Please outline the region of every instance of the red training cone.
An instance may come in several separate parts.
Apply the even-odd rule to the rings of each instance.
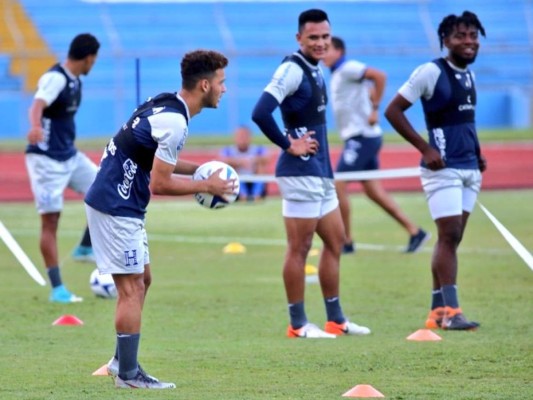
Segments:
[[[73,315],[63,315],[53,322],[52,325],[83,325],[83,321]]]
[[[418,341],[439,341],[443,339],[438,335],[429,329],[420,329],[410,335],[406,338],[407,340]]]
[[[108,370],[107,368],[107,364],[105,364],[103,365],[92,373],[93,376],[109,376]]]
[[[342,395],[342,397],[348,397],[369,398],[381,398],[385,397],[383,394],[370,385],[362,384],[361,385],[357,385],[347,392]]]

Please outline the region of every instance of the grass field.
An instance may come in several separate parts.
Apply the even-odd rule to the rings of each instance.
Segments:
[[[407,235],[363,196],[353,195],[358,252],[342,258],[342,302],[345,313],[355,321],[370,327],[373,333],[366,337],[343,337],[332,340],[290,340],[284,336],[288,320],[281,278],[281,266],[285,248],[279,198],[270,198],[261,205],[237,204],[224,210],[208,211],[190,200],[155,201],[150,205],[147,222],[154,280],[145,308],[140,354],[141,363],[152,375],[178,383],[176,391],[122,391],[114,389],[110,378],[91,375],[110,358],[114,349],[113,301],[94,298],[87,282],[94,265],[74,263],[68,255],[80,237],[85,221],[81,202],[67,203],[60,226],[60,250],[63,279],[76,294],[86,297],[82,304],[58,305],[47,302],[49,289],[34,284],[4,245],[0,243],[0,300],[3,308],[0,317],[0,399],[337,399],[357,384],[370,384],[390,399],[484,399],[533,399],[533,272],[521,261],[478,207],[472,215],[460,250],[459,297],[467,316],[483,324],[477,332],[437,332],[444,340],[437,342],[411,342],[406,337],[423,326],[430,302],[430,271],[431,244],[418,254],[400,254],[407,241]],[[533,191],[482,192],[480,200],[529,250],[533,250]],[[0,219],[43,272],[38,247],[39,221],[32,204],[4,204],[0,208]],[[422,193],[396,194],[395,198],[410,216],[436,235]],[[324,308],[317,284],[308,284],[306,307],[310,320],[320,325],[324,324]],[[63,314],[73,314],[84,321],[84,326],[52,326],[52,322]],[[233,241],[246,245],[246,254],[222,254],[223,247]],[[309,263],[316,265],[317,257],[309,257]]]

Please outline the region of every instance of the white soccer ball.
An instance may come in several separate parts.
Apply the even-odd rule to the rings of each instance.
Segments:
[[[106,298],[117,298],[117,292],[116,287],[111,274],[100,274],[97,268],[91,272],[90,278],[90,287],[92,291],[97,297]]]
[[[206,193],[196,193],[194,196],[197,202],[204,207],[211,209],[218,209],[223,208],[232,203],[237,199],[240,187],[240,181],[237,173],[233,167],[221,161],[210,161],[201,165],[195,172],[193,176],[193,180],[205,180],[213,173],[221,168],[219,175],[222,179],[228,180],[231,179],[235,179],[235,186],[232,194],[225,195],[226,201],[222,197]]]

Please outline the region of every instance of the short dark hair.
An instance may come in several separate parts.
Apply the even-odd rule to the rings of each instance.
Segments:
[[[341,50],[342,53],[345,53],[345,45],[344,41],[340,38],[336,36],[332,36],[331,41],[333,47],[337,50]]]
[[[74,60],[81,60],[85,58],[90,55],[96,55],[100,47],[100,44],[96,38],[92,35],[88,33],[84,33],[82,34],[78,34],[71,42],[68,54],[68,58]]]
[[[319,23],[325,21],[329,22],[328,16],[326,12],[322,10],[318,9],[310,9],[305,11],[304,11],[299,15],[298,24],[298,32],[301,32],[305,24],[309,22]]]
[[[464,11],[461,16],[457,16],[452,14],[445,17],[441,22],[438,28],[438,33],[440,44],[440,48],[443,48],[444,39],[452,33],[454,28],[463,23],[466,27],[473,26],[485,37],[485,32],[484,28],[478,18],[477,15],[469,11]]]
[[[181,62],[182,87],[187,90],[192,90],[196,86],[197,82],[203,79],[208,79],[212,77],[218,69],[224,69],[228,64],[228,59],[222,54],[218,52],[210,50],[197,50],[186,53]]]

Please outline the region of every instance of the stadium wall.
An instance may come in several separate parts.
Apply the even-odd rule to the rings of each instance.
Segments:
[[[205,110],[191,121],[191,131],[197,134],[219,134],[232,131],[237,124],[246,123],[255,128],[250,119],[252,108],[283,56],[297,49],[295,38],[297,15],[305,8],[320,7],[328,12],[335,34],[345,38],[349,55],[387,72],[388,81],[382,110],[416,66],[441,55],[436,34],[438,23],[448,13],[460,13],[466,8],[461,0],[319,1],[211,1],[193,2],[168,0],[139,3],[133,0],[116,3],[110,0],[19,0],[58,60],[64,59],[70,41],[78,32],[91,31],[103,42],[99,57],[90,75],[84,78],[83,102],[77,116],[78,134],[84,137],[99,137],[113,135],[137,105],[138,90],[141,100],[163,91],[176,91],[180,86],[179,61],[185,52],[197,48],[211,48],[223,52],[231,60],[227,71],[227,91],[218,110]],[[487,32],[487,38],[481,38],[481,51],[472,69],[476,72],[478,93],[477,119],[479,128],[526,128],[532,126],[533,60],[533,4],[527,0],[471,0],[467,8],[477,13]],[[33,93],[22,88],[4,88],[0,86],[0,139],[23,137],[27,129],[27,112]],[[420,105],[416,103],[408,113],[417,129],[424,131],[424,123]],[[332,114],[328,108],[329,127],[334,130]],[[391,128],[382,117],[384,131],[391,132]],[[136,86],[136,72],[140,72],[140,87]],[[136,60],[140,61],[140,71],[136,71]]]

